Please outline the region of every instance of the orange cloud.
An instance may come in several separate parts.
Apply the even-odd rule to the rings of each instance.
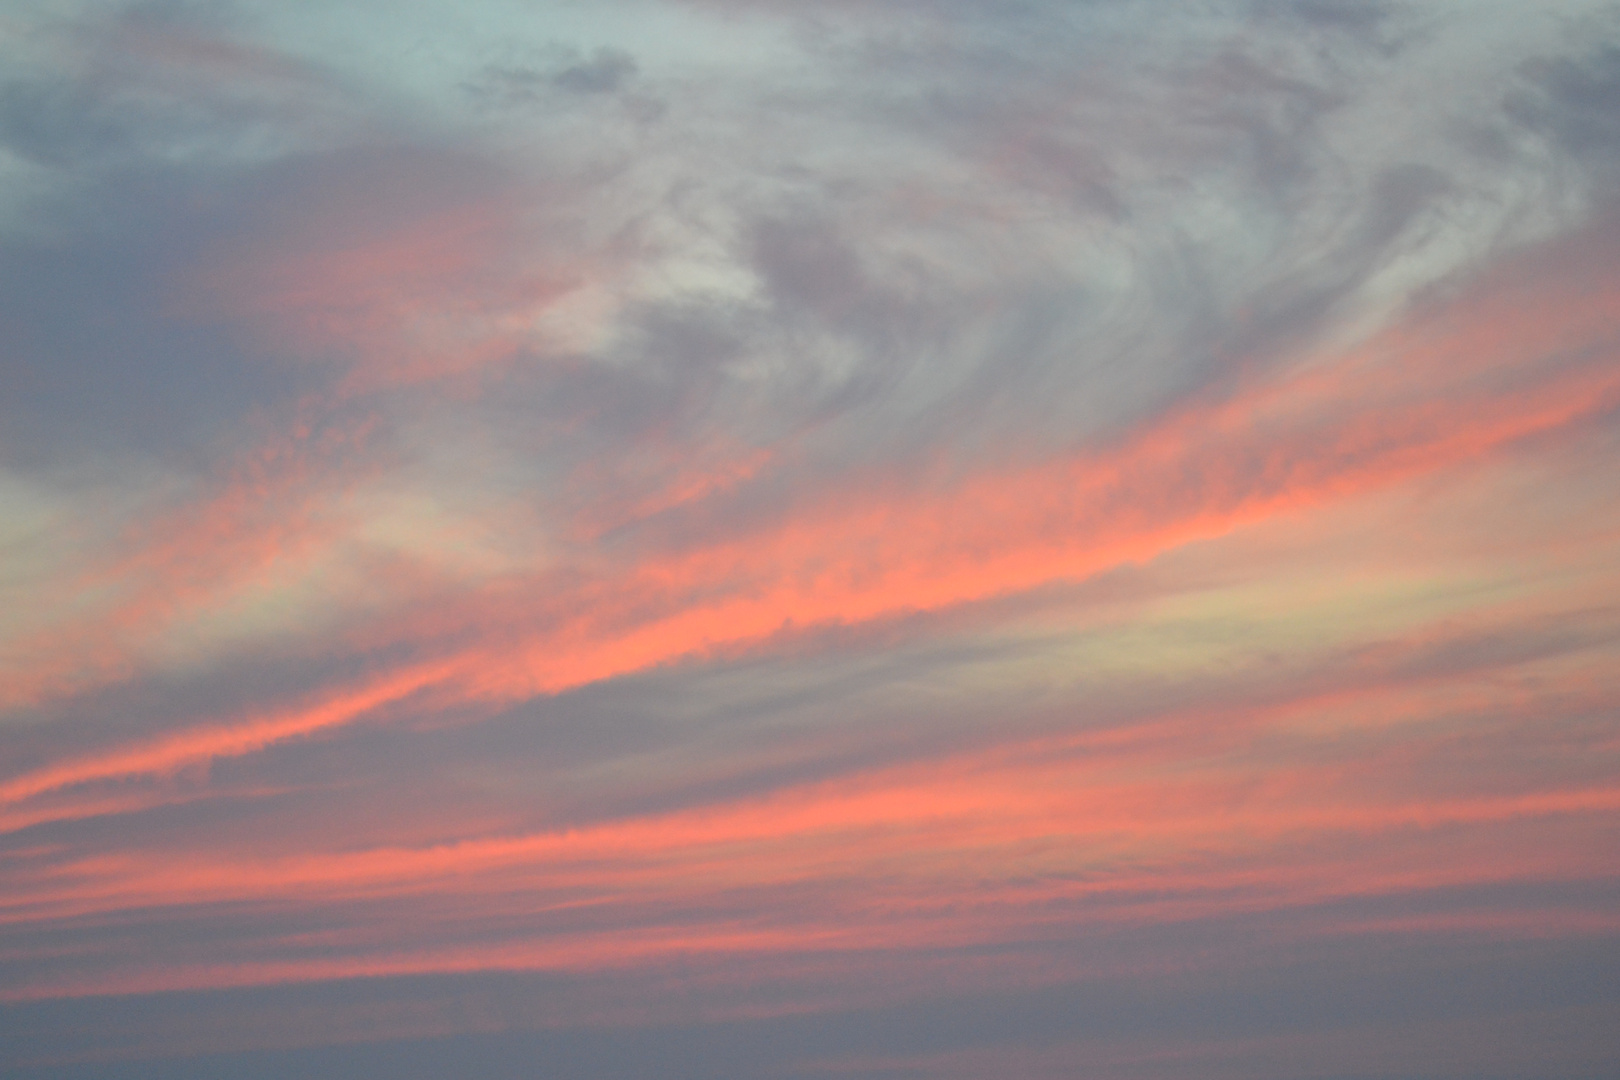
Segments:
[[[861,476],[763,527],[700,529],[701,541],[674,544],[632,524],[611,555],[597,550],[589,528],[578,538],[580,561],[553,563],[417,615],[355,631],[371,647],[402,640],[429,658],[356,687],[336,687],[300,705],[50,764],[0,782],[0,802],[15,804],[60,788],[123,776],[159,774],[343,725],[382,705],[432,688],[438,701],[501,704],[766,640],[786,628],[855,623],[982,600],[1148,560],[1181,545],[1479,460],[1496,448],[1603,413],[1620,402],[1620,291],[1605,255],[1577,250],[1556,273],[1538,278],[1522,268],[1475,294],[1389,331],[1346,354],[1262,379],[1223,400],[1193,402],[1114,444],[1033,467],[930,484],[899,476]],[[271,442],[261,459],[249,461],[208,501],[148,524],[130,554],[92,571],[77,587],[123,594],[88,620],[48,629],[19,650],[36,660],[5,687],[13,706],[130,671],[143,642],[302,549],[314,552],[341,536],[345,522],[321,519],[312,492],[353,482],[344,450],[365,437],[361,430]],[[684,479],[676,503],[723,492],[761,462],[741,472]],[[440,227],[430,221],[417,251],[439,272]],[[352,268],[355,282],[368,278],[375,253],[365,248]],[[448,228],[453,253],[464,232]]]
[[[0,803],[18,803],[38,794],[92,781],[143,775],[163,775],[217,758],[254,752],[275,743],[353,721],[376,707],[395,701],[444,677],[444,668],[426,667],[392,674],[362,688],[327,696],[311,706],[276,711],[227,726],[181,730],[140,745],[49,766],[0,783]]]
[[[794,510],[789,519],[735,536],[708,530],[702,542],[676,548],[633,535],[615,556],[588,552],[577,567],[550,565],[532,582],[505,582],[443,610],[444,623],[402,622],[413,635],[445,636],[448,650],[425,666],[377,681],[397,698],[433,684],[466,702],[499,705],[768,639],[785,628],[859,622],[962,604],[1149,560],[1175,547],[1446,469],[1472,465],[1497,448],[1604,413],[1620,401],[1616,288],[1589,284],[1571,296],[1553,282],[1516,308],[1504,308],[1495,295],[1455,305],[1373,340],[1353,353],[1266,381],[1220,402],[1191,404],[1115,445],[1021,471],[968,477],[951,487],[868,479]],[[389,699],[387,691],[339,690],[309,715],[182,735],[21,776],[0,786],[0,799],[14,801],[68,783],[244,752],[344,722]],[[251,532],[252,484],[228,492],[219,507],[140,554],[158,569],[142,596],[109,624],[135,636],[153,604],[167,606],[187,597],[190,559],[273,560],[286,540]],[[459,627],[480,630],[471,644],[450,645]]]

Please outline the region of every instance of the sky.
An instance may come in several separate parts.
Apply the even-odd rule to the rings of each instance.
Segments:
[[[565,1080],[1599,1080],[1620,1072],[1620,6],[1583,0],[820,0],[152,0],[8,0],[0,9],[0,1076],[43,1078],[561,1078]]]

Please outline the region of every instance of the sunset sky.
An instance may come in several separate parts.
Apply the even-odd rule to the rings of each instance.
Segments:
[[[471,1080],[1610,1080],[1620,1074],[1620,3],[1528,0],[597,0],[5,0],[0,5],[0,1074],[9,1078]]]

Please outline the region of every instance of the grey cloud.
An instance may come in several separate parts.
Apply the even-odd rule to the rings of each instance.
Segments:
[[[576,95],[610,95],[625,89],[639,72],[639,66],[631,54],[621,49],[599,47],[588,59],[573,49],[554,46],[550,55],[538,64],[492,65],[485,68],[473,79],[463,84],[463,89],[476,98],[513,105],[538,102],[547,92],[556,91]]]
[[[55,81],[13,82],[0,86],[0,145],[23,157],[48,165],[61,166],[122,156],[141,141],[136,130],[144,118],[135,109],[121,110],[91,97],[85,87],[63,80]]]
[[[808,209],[792,215],[764,202],[740,207],[738,260],[760,275],[780,317],[672,304],[641,309],[632,348],[643,370],[595,389],[586,405],[604,423],[701,438],[705,429],[753,427],[749,441],[829,424],[825,444],[864,459],[945,443],[978,447],[1004,440],[1038,442],[1031,417],[1044,418],[1045,440],[1059,443],[1127,426],[1133,418],[1225,376],[1234,365],[1310,338],[1396,246],[1404,228],[1447,192],[1447,176],[1433,167],[1390,162],[1328,246],[1293,223],[1325,212],[1313,203],[1331,176],[1320,156],[1319,129],[1348,88],[1262,62],[1264,48],[1161,62],[1191,86],[1165,100],[1146,96],[1133,75],[1098,59],[1104,48],[1084,40],[1082,21],[1031,7],[1016,20],[1018,45],[1042,42],[1024,55],[1004,42],[888,45],[824,103],[888,117],[885,126],[901,139],[944,146],[972,160],[997,145],[997,133],[1031,128],[1018,172],[997,174],[1012,187],[1063,192],[1071,224],[1092,217],[1104,227],[1131,228],[1159,189],[1217,184],[1211,195],[1241,204],[1272,249],[1234,256],[1217,241],[1170,235],[1132,254],[1129,280],[1106,285],[1087,280],[1082,267],[1035,266],[1004,291],[954,285],[923,260],[908,264],[924,291],[905,294],[892,286],[896,263],[872,258],[880,243],[928,238],[921,223],[875,234],[868,223],[883,214],[864,186],[827,169]],[[514,96],[548,89],[611,92],[635,72],[629,54],[601,49],[588,59],[561,49],[547,64],[488,69],[489,85]],[[118,126],[82,118],[60,122],[57,136],[23,130],[15,137],[59,156],[86,139],[119,142]],[[1297,8],[1300,17],[1334,26],[1372,19],[1372,5],[1316,4]],[[763,356],[780,362],[768,383],[747,385],[725,375],[729,361]],[[583,382],[565,371],[556,378],[564,397]],[[850,54],[863,64],[875,54],[864,45]]]
[[[196,156],[218,159],[261,156],[267,144],[291,147],[304,140],[315,95],[297,94],[279,100],[232,94],[227,86],[210,94],[169,86],[108,86],[101,80],[44,79],[0,84],[0,145],[21,157],[53,168],[74,169],[127,165],[145,159],[163,160]]]
[[[255,161],[311,145],[329,144],[358,118],[350,95],[323,74],[274,54],[212,40],[185,24],[147,26],[116,20],[82,31],[77,38],[87,57],[75,75],[39,75],[0,82],[0,145],[26,159],[82,177],[97,170],[179,162],[206,167],[232,161]],[[230,60],[213,56],[192,68],[186,58],[165,56],[161,49],[145,50],[157,37],[173,33],[185,48],[214,49]]]
[[[578,93],[608,93],[620,89],[639,69],[632,56],[622,50],[602,48],[596,51],[590,60],[571,65],[553,76],[554,83],[562,89]]]
[[[1000,61],[992,47],[888,49],[873,75],[850,83],[910,136],[932,132],[967,157],[993,153],[996,180],[1037,195],[1074,193],[1066,208],[1075,222],[1091,214],[1102,230],[1119,221],[1121,232],[1204,198],[1246,218],[1248,235],[1195,236],[1199,220],[1140,252],[1134,286],[1147,293],[1140,305],[1158,325],[1183,325],[1167,339],[1131,343],[1131,366],[1160,384],[1148,408],[1222,375],[1233,367],[1307,343],[1376,272],[1401,253],[1417,223],[1442,221],[1447,205],[1472,197],[1469,178],[1482,164],[1461,141],[1399,147],[1384,161],[1342,161],[1333,150],[1332,127],[1390,57],[1373,43],[1337,41],[1315,53],[1270,26],[1236,23],[1216,53],[1162,54],[1153,80],[1111,66],[1052,23],[1050,41],[1018,53],[1019,67]],[[1376,4],[1290,6],[1293,15],[1327,25],[1372,26],[1388,13]],[[1105,326],[1069,327],[1071,355],[1109,350]],[[1071,309],[1094,303],[1096,293],[1078,274],[1066,283],[1056,266],[1049,279],[1055,297],[1067,283]],[[1125,396],[1102,411],[1127,417],[1142,406]],[[1578,95],[1601,100],[1601,82],[1590,76],[1579,83]],[[1106,373],[1082,382],[1089,394],[1109,388]],[[1005,354],[992,363],[1015,370],[1021,359]],[[1067,65],[1054,42],[1076,45]],[[1594,105],[1591,123],[1608,114]]]
[[[1048,208],[1057,229],[1127,232],[1167,190],[1209,186],[1256,217],[1254,232],[1277,237],[1267,258],[1244,253],[1238,266],[1218,243],[1170,235],[1130,253],[1129,277],[1104,284],[1044,253],[1017,263],[1010,254],[1022,234],[1041,240],[1040,217],[992,226],[997,207],[954,192],[950,221],[913,219],[878,193],[908,176],[840,175],[836,167],[803,166],[797,207],[765,199],[740,206],[738,258],[758,275],[775,315],[744,331],[741,352],[777,359],[770,383],[753,401],[793,431],[792,412],[826,429],[825,443],[866,461],[954,447],[1059,445],[1126,427],[1143,414],[1222,376],[1251,349],[1276,352],[1319,331],[1340,300],[1357,288],[1442,183],[1418,184],[1422,170],[1393,163],[1371,197],[1374,210],[1322,255],[1317,236],[1302,235],[1290,220],[1320,212],[1310,204],[1324,173],[1318,128],[1349,91],[1260,63],[1261,51],[1163,61],[1191,86],[1157,100],[1064,17],[1031,13],[1014,43],[945,36],[831,47],[850,77],[823,99],[796,106],[867,118],[847,136],[942,151]],[[1017,264],[1017,281],[964,284],[951,278],[977,259]],[[954,230],[956,265],[888,253],[897,247],[920,250]]]
[[[1551,133],[1570,155],[1604,170],[1608,178],[1611,196],[1620,180],[1620,49],[1607,45],[1582,58],[1546,58],[1527,63],[1522,71],[1534,89],[1509,97],[1509,112],[1533,128]]]
[[[1453,188],[1450,178],[1433,167],[1417,164],[1393,165],[1375,177],[1355,216],[1346,222],[1341,235],[1325,253],[1279,279],[1267,280],[1250,293],[1240,312],[1221,312],[1220,323],[1208,327],[1210,353],[1222,361],[1217,370],[1240,370],[1277,361],[1299,347],[1306,347],[1330,324],[1338,306],[1354,294],[1398,246],[1405,233],[1427,213],[1440,205]],[[1211,276],[1219,271],[1209,266]]]

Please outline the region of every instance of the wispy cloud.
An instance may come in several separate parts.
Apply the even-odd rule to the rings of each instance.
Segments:
[[[856,1006],[928,1012],[1008,994],[1168,993],[1177,966],[1266,981],[1218,943],[1241,927],[1264,968],[1309,947],[1387,989],[1402,963],[1367,974],[1335,949],[1506,947],[1492,971],[1575,972],[1565,947],[1612,954],[1616,774],[1614,420],[1620,401],[1613,7],[1232,2],[1166,17],[1155,5],[635,2],[589,9],[354,5],[328,11],[37,2],[0,25],[0,997],[77,1031],[111,994],[150,1018],[81,1052],[18,1044],[37,1070],[291,1047],[458,1036],[481,1028],[439,999],[441,979],[518,980],[526,1004],[489,1028],[640,1032],[824,1023],[775,1065],[749,1057],[737,1075],[1059,1074],[1093,1050],[1118,1074],[1285,1075],[1290,1047],[1317,1047],[1328,1070],[1368,1070],[1327,1005],[1213,1037],[1189,997],[1139,1039],[1070,1038],[1055,1012],[1015,1034],[835,1048]],[[238,1042],[206,1038],[162,1003],[224,991],[281,997]],[[1443,1034],[1483,1020],[1467,1011],[1417,1020],[1383,1076],[1432,1073]],[[1557,999],[1587,1062],[1606,1054],[1591,988]],[[640,1067],[585,1049],[572,1076],[629,1075]],[[544,977],[595,988],[566,1009],[537,988]],[[1478,1008],[1533,1027],[1532,1003],[1504,998]],[[320,1025],[299,1001],[332,1000]]]

